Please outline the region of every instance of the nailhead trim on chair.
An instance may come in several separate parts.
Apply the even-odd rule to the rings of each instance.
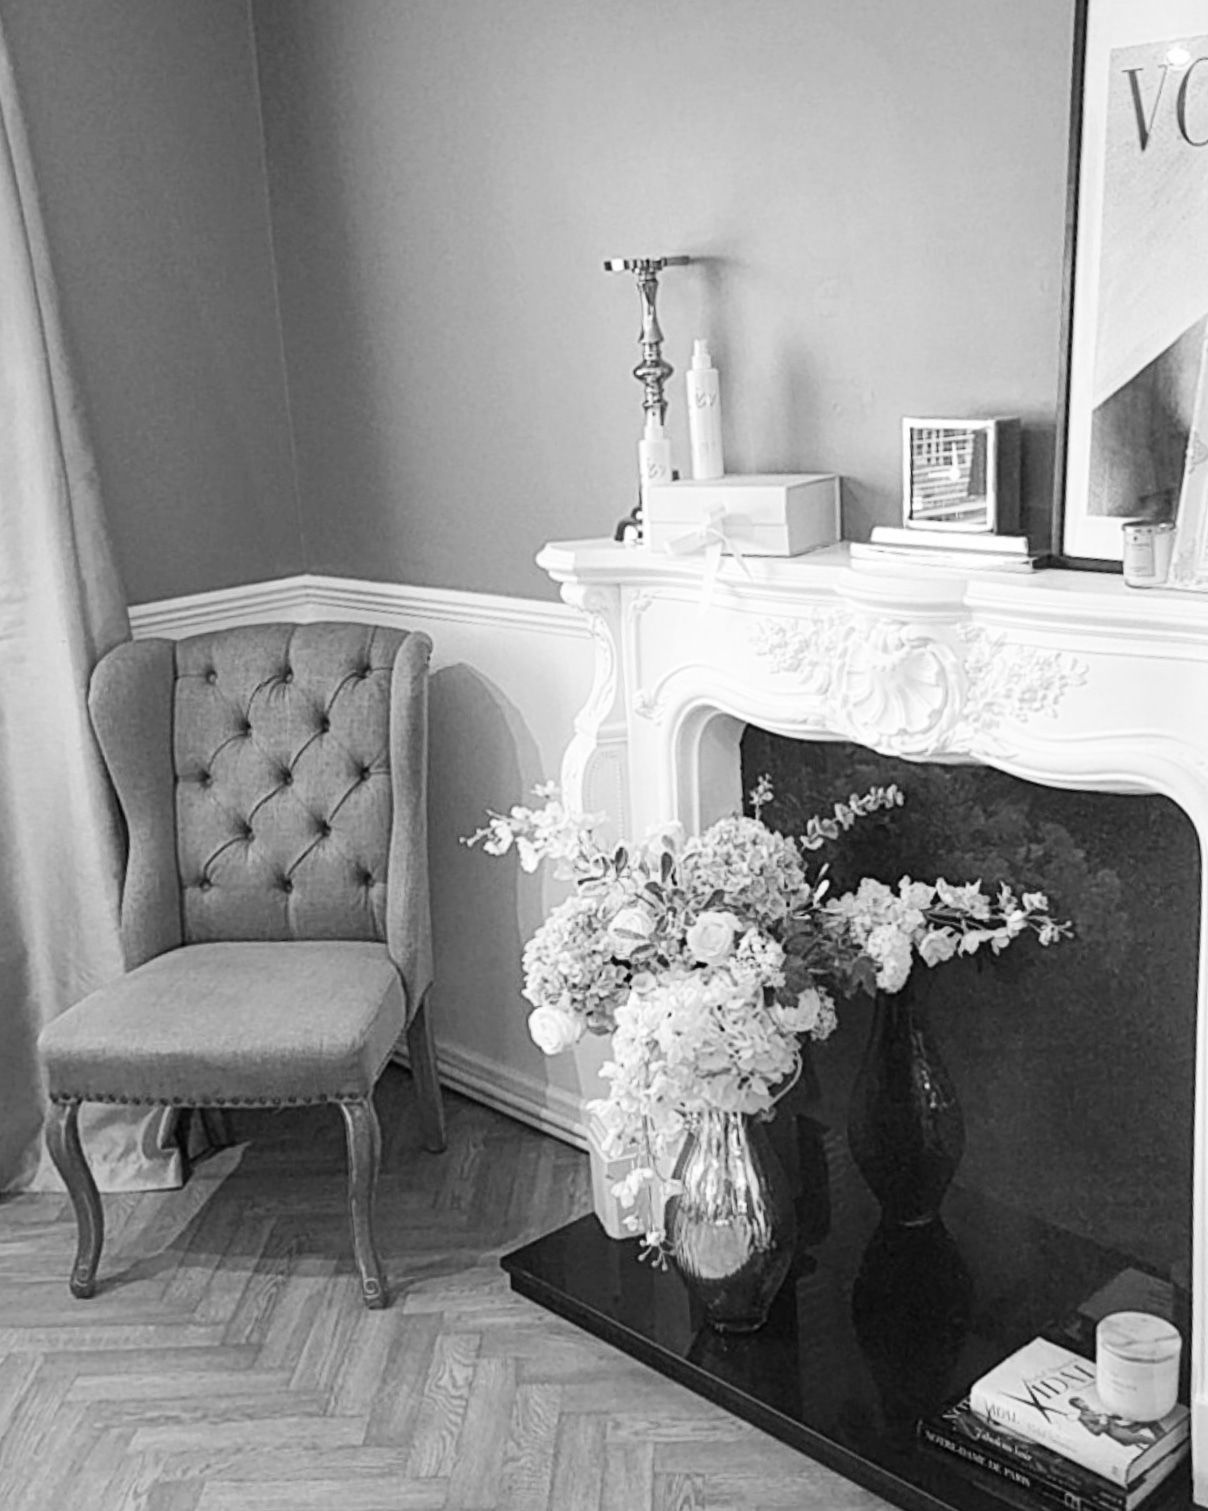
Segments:
[[[235,1107],[239,1106],[262,1107],[315,1105],[326,1103],[359,1103],[371,1096],[390,1059],[389,1053],[378,1067],[371,1080],[369,1092],[326,1095],[310,1097],[266,1098],[225,1098],[221,1099],[181,1097],[152,1099],[60,1091],[50,1095],[48,1099],[51,1103],[65,1105],[74,1102],[91,1102],[122,1105],[202,1107]]]
[[[74,1102],[82,1102],[145,1106],[222,1107],[248,1106],[253,1107],[298,1106],[326,1103],[355,1103],[365,1100],[370,1093],[354,1093],[305,1097],[272,1098],[230,1097],[220,1099],[188,1097],[158,1098],[146,1098],[67,1092],[60,1092],[48,1098],[52,1103],[65,1105]]]

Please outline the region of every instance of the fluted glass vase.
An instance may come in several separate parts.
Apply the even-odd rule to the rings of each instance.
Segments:
[[[764,1122],[740,1113],[710,1110],[697,1117],[679,1154],[672,1177],[681,1187],[668,1202],[666,1224],[674,1264],[689,1289],[698,1299],[711,1326],[721,1333],[746,1333],[760,1329],[793,1261],[797,1235],[792,1193],[783,1166],[772,1148]]]
[[[956,1087],[935,1045],[909,987],[895,993],[877,992],[870,1037],[852,1090],[848,1121],[848,1143],[854,1161],[890,1223],[914,1225],[936,1218],[965,1148],[965,1126]]]

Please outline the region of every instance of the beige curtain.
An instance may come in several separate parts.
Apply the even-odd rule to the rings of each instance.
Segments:
[[[48,256],[7,45],[0,23],[0,1190],[58,1184],[40,1141],[43,1102],[35,1039],[44,1022],[123,969],[116,922],[120,834],[86,712],[85,691],[92,667],[104,651],[130,634],[126,607],[106,534],[97,477],[65,356]],[[95,1108],[84,1123],[84,1139],[102,1190],[179,1184],[180,1170],[162,1116],[137,1119],[126,1109]]]

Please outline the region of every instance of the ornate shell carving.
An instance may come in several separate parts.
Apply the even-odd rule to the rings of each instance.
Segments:
[[[1069,689],[1086,679],[1086,663],[1069,654],[1011,642],[1004,634],[969,625],[941,626],[880,617],[870,619],[849,611],[827,609],[810,611],[799,619],[758,619],[752,629],[755,654],[770,660],[774,671],[797,678],[808,698],[818,701],[830,728],[886,753],[917,756],[941,752],[970,753],[1002,750],[1000,726],[1054,713]]]
[[[879,624],[870,636],[849,634],[836,678],[832,680],[832,693],[842,689],[842,704],[835,710],[844,727],[860,740],[905,753],[934,746],[940,730],[950,722],[954,685],[960,673],[947,647],[903,624]]]

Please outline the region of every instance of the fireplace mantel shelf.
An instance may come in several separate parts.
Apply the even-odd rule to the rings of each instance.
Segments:
[[[692,833],[743,804],[737,745],[747,724],[797,739],[854,741],[882,754],[918,761],[984,763],[1050,788],[1164,795],[1183,807],[1208,855],[1208,594],[1129,588],[1118,574],[1051,569],[1028,573],[883,567],[854,563],[845,544],[789,559],[704,560],[596,539],[548,543],[537,558],[569,603],[585,614],[595,645],[595,677],[561,762],[561,786],[569,805],[605,815],[618,834],[637,834],[676,818]],[[1190,1352],[1195,1499],[1208,1506],[1208,1160],[1204,1156],[1208,1116],[1208,901],[1200,895]]]
[[[812,598],[941,611],[963,606],[970,614],[983,611],[1011,619],[1108,628],[1149,638],[1171,636],[1199,643],[1208,658],[1208,595],[1172,589],[1134,589],[1117,572],[1040,569],[1032,573],[924,568],[904,562],[899,569],[853,563],[847,542],[792,558],[723,558],[712,597],[717,603],[780,603]],[[677,556],[599,538],[548,543],[536,559],[555,582],[677,592],[699,598],[705,573],[700,555]]]

